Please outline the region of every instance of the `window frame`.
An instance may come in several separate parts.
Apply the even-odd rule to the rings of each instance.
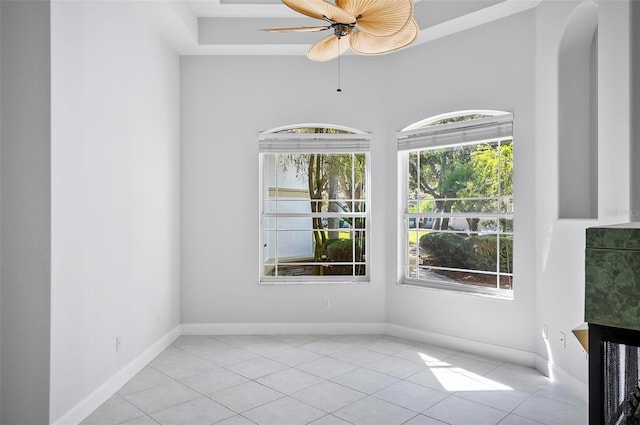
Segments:
[[[411,229],[408,221],[413,219],[417,230],[419,218],[430,217],[469,217],[470,213],[409,213],[409,157],[412,152],[469,145],[477,145],[490,142],[509,141],[513,146],[513,114],[505,111],[471,110],[442,114],[419,121],[397,132],[399,181],[399,229],[399,284],[415,287],[423,287],[454,292],[488,296],[512,300],[514,292],[513,286],[509,289],[494,287],[486,287],[456,282],[443,282],[432,279],[408,276],[410,267],[419,267],[418,257],[409,255],[409,236]],[[504,218],[513,221],[515,216],[515,208],[509,213],[472,213],[474,217],[485,217],[497,220]],[[432,125],[440,120],[478,114],[486,117],[438,125]],[[496,232],[498,250],[500,237],[505,232]],[[515,240],[515,226],[510,233]],[[510,274],[513,283],[515,276],[512,269]],[[410,257],[414,257],[414,264],[410,264]],[[496,281],[501,273],[496,270]],[[511,193],[511,202],[513,207],[513,193]],[[496,258],[496,269],[499,264]]]
[[[285,126],[258,133],[259,167],[259,260],[258,283],[267,285],[278,284],[335,284],[366,283],[370,282],[370,205],[370,142],[372,138],[370,133],[347,127],[328,124],[310,123]],[[265,212],[265,192],[272,189],[265,186],[265,154],[289,154],[313,153],[330,154],[361,154],[365,155],[364,174],[364,198],[345,200],[353,202],[364,202],[365,212],[322,212],[318,213],[308,212],[299,213],[291,212],[280,213],[276,212]],[[267,276],[265,271],[268,264],[264,256],[265,240],[265,218],[319,218],[326,219],[337,218],[364,219],[364,227],[360,229],[365,234],[364,261],[365,273],[361,275],[354,274],[348,275],[328,275],[314,276],[310,275],[294,276]],[[304,128],[319,128],[345,131],[350,133],[311,133],[301,134],[282,132]],[[359,263],[354,256],[350,263],[355,268]],[[329,263],[319,263],[323,265],[329,265]],[[359,229],[352,228],[352,232]]]

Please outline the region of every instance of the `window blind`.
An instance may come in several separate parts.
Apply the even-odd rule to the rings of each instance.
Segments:
[[[354,134],[302,133],[304,134],[284,133],[259,133],[258,137],[259,153],[285,153],[289,152],[302,153],[361,153],[369,151],[371,137],[370,133]]]
[[[505,114],[503,115],[479,119],[469,120],[405,131],[401,131],[397,133],[398,146],[398,151],[407,151],[442,146],[471,144],[481,142],[497,140],[511,139],[513,135],[513,114]]]

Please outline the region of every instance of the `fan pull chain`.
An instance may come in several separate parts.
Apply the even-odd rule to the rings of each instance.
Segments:
[[[340,87],[340,51],[341,51],[340,47],[341,37],[338,37],[338,42],[337,46],[338,46],[337,66],[338,76],[337,75],[338,82],[338,87],[336,91],[338,92],[342,92],[341,88]]]

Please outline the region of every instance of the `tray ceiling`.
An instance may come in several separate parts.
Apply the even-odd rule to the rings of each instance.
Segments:
[[[318,20],[302,16],[286,6],[279,0],[171,0],[172,7],[180,22],[183,33],[190,35],[181,39],[179,50],[184,54],[261,55],[306,55],[307,50],[318,38],[317,33],[271,33],[259,30],[266,28],[307,26],[320,24]],[[413,46],[526,10],[535,7],[541,0],[414,0],[414,16],[420,28],[420,34],[417,41]]]

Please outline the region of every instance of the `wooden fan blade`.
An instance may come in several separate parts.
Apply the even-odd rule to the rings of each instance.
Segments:
[[[336,5],[352,15],[358,17],[356,26],[359,30],[378,37],[388,36],[396,33],[404,28],[408,21],[413,15],[413,0],[336,0]]]
[[[275,28],[261,29],[261,31],[272,32],[317,32],[326,30],[332,27],[328,26],[317,26],[315,27],[304,27],[282,28]]]
[[[385,37],[376,37],[361,31],[352,33],[350,40],[352,50],[361,55],[376,55],[388,53],[402,48],[412,43],[417,37],[419,32],[419,28],[415,20],[412,18],[403,29],[393,35]]]
[[[356,21],[355,17],[336,6],[323,0],[282,0],[285,5],[298,12],[311,17],[319,19],[323,19],[327,18],[335,22],[346,24],[352,23]]]
[[[339,38],[334,35],[331,35],[321,40],[312,46],[307,53],[307,57],[312,60],[324,62],[335,58],[349,49],[350,45],[350,34]]]

